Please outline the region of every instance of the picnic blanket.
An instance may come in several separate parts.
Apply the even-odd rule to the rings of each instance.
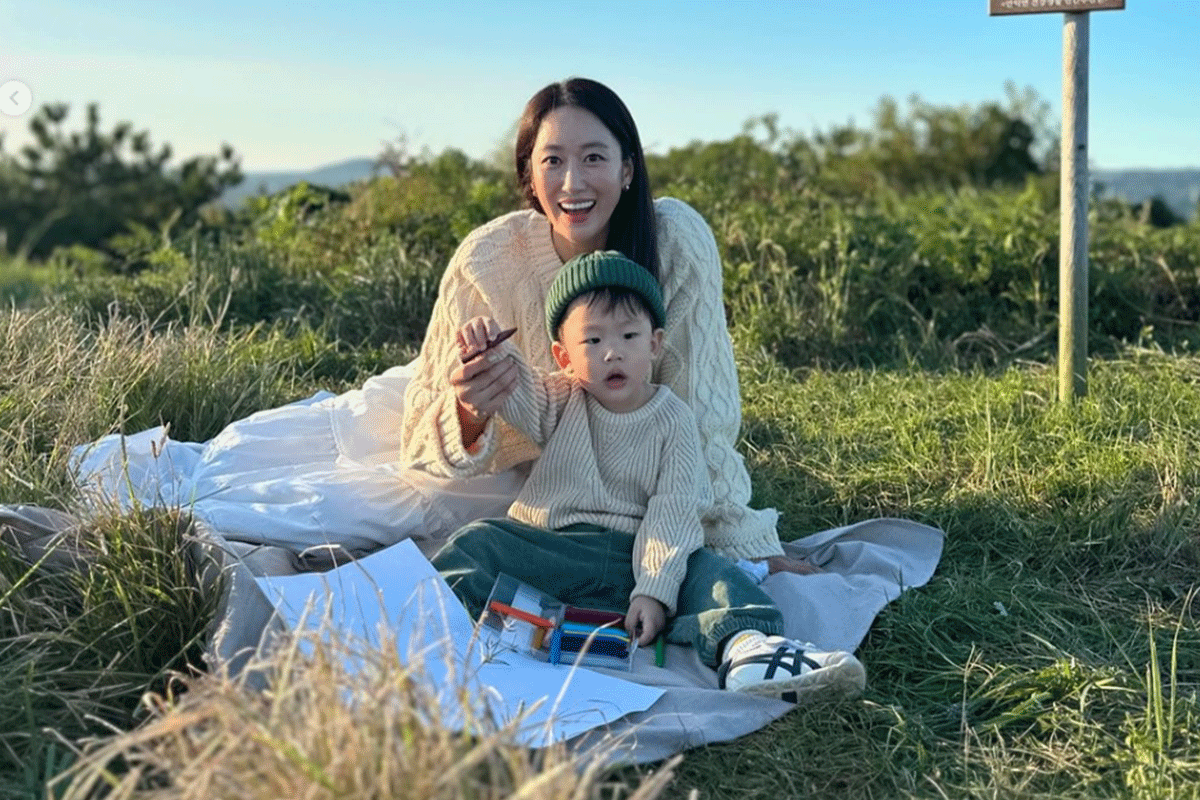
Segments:
[[[226,574],[219,611],[208,642],[209,661],[237,671],[266,633],[282,624],[255,577],[328,569],[409,538],[428,556],[456,529],[477,518],[502,516],[526,478],[522,469],[452,483],[404,469],[396,460],[404,391],[412,367],[406,364],[368,380],[363,387],[337,396],[326,393],[238,420],[208,442],[177,442],[162,427],[127,436],[109,436],[77,449],[74,465],[85,505],[74,515],[33,506],[0,506],[0,527],[34,559],[54,540],[71,537],[91,510],[111,510],[113,506],[162,505],[188,510],[196,522],[198,553]],[[879,518],[818,532],[784,545],[787,553],[820,564],[826,572],[814,575],[775,574],[762,585],[783,611],[786,635],[828,650],[856,650],[879,612],[903,591],[926,584],[940,560],[944,537],[940,530],[908,520]],[[626,735],[626,746],[612,756],[638,762],[654,761],[691,747],[734,739],[765,725],[790,710],[790,704],[718,690],[715,672],[701,663],[692,649],[669,645],[665,668],[657,668],[644,650],[622,678],[666,689],[647,711],[631,714],[610,725],[609,732]],[[66,546],[52,556],[69,563],[78,556]],[[595,741],[595,734],[582,734],[574,744],[583,748]]]

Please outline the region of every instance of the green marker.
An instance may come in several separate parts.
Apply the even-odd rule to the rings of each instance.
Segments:
[[[655,649],[655,665],[660,668],[664,666],[665,662],[665,644],[663,634],[659,634],[656,640]]]

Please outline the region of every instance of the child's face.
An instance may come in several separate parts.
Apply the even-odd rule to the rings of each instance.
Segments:
[[[662,329],[653,329],[649,316],[641,309],[632,309],[623,303],[610,310],[604,301],[588,304],[589,296],[585,294],[571,302],[560,328],[558,340],[552,344],[552,352],[559,367],[570,374],[609,411],[620,413],[636,410],[651,398],[652,392],[649,384],[653,363],[660,351],[663,334]]]

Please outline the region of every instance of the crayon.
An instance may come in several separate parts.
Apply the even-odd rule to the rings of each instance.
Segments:
[[[489,341],[484,348],[467,353],[461,353],[460,356],[461,363],[466,363],[474,359],[490,350],[513,335],[517,331],[516,327],[504,330],[497,334],[495,338]],[[459,340],[460,350],[466,347],[460,333]]]
[[[612,612],[595,609],[567,606],[564,610],[563,616],[567,622],[590,623],[598,626],[607,624],[620,625],[624,622],[624,615],[619,612]]]
[[[630,641],[630,636],[626,631],[617,628],[601,627],[567,621],[562,624],[563,632],[587,637],[593,635],[598,639],[605,640],[618,640],[626,643]]]
[[[658,667],[664,667],[665,663],[665,647],[664,636],[660,633],[656,639],[655,648],[655,665]]]
[[[513,617],[539,627],[550,628],[555,627],[553,621],[513,607],[509,605],[493,599],[490,604],[490,608],[497,613]]]
[[[560,639],[560,653],[576,653],[583,652],[595,655],[603,655],[621,659],[627,658],[629,654],[629,647],[621,642],[611,641],[589,640],[567,634],[563,634]]]

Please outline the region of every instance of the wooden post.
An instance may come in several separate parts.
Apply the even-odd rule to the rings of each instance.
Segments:
[[[1088,210],[1089,192],[1087,136],[1088,126],[1088,89],[1089,13],[1064,13],[1063,42],[1062,104],[1063,109],[1060,160],[1059,343],[1059,400],[1066,403],[1087,394],[1088,322]]]
[[[988,0],[988,14],[999,15],[1062,12],[1064,16],[1062,87],[1062,135],[1060,149],[1059,348],[1059,400],[1068,403],[1087,394],[1088,324],[1088,227],[1089,185],[1087,140],[1088,111],[1089,14],[1092,10],[1124,10],[1126,0]]]

